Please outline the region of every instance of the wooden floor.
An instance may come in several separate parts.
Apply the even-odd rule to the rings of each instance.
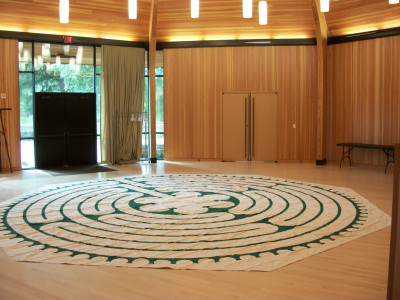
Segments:
[[[311,299],[386,299],[386,293],[390,232],[390,227],[271,272],[215,271],[203,271],[84,266],[36,263],[14,262],[0,249],[0,300],[37,299],[172,299]],[[53,177],[39,170],[28,170],[11,174],[0,174],[0,202],[48,184],[117,177],[127,175],[164,173],[199,174],[256,174],[352,188],[386,213],[391,214],[393,171],[392,167],[385,176],[382,168],[359,166],[354,167],[345,166],[340,169],[338,165],[317,166],[313,164],[287,163],[250,163],[160,162],[156,164],[143,163],[111,167],[118,169],[117,172],[96,173]]]

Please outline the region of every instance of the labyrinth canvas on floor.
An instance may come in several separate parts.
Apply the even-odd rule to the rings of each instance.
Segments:
[[[365,199],[350,189],[258,176],[230,175],[154,175],[110,179],[106,180],[79,182],[48,186],[34,192],[0,203],[0,245],[10,256],[19,261],[160,268],[218,270],[250,270],[269,271],[339,245],[388,226],[391,218]]]

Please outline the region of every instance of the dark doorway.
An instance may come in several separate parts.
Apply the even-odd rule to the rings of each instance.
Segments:
[[[55,167],[65,165],[97,164],[96,119],[96,101],[94,93],[35,93],[35,135],[36,139],[35,148],[35,153],[36,167],[40,168]]]

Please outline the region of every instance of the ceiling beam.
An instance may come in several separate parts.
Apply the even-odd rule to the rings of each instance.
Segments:
[[[156,30],[158,9],[159,4],[159,0],[152,0],[151,3],[149,27],[149,88],[150,106],[149,104],[150,122],[150,148],[151,152],[150,154],[151,162],[157,162],[156,149],[156,77],[155,73],[156,61],[156,44],[157,34]]]
[[[321,37],[327,39],[329,35],[329,32],[326,21],[325,14],[320,11],[320,0],[310,0],[312,8],[314,20],[316,31],[316,38]]]
[[[326,118],[327,96],[327,50],[328,30],[324,14],[320,10],[320,0],[310,0],[314,18],[316,35],[317,43],[317,47],[318,83],[317,116],[317,143],[316,147],[317,149],[316,162],[318,165],[322,165],[326,164]]]
[[[156,38],[156,32],[157,16],[158,12],[159,0],[152,0],[151,3],[150,13],[149,28],[149,42],[152,38]]]

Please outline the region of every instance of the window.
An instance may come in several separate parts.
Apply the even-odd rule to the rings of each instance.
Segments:
[[[157,159],[164,159],[164,84],[163,71],[163,67],[158,66],[156,69],[156,126],[156,139]]]
[[[34,142],[34,96],[35,92],[71,92],[80,93],[95,92],[97,103],[97,123],[98,145],[98,161],[101,161],[100,132],[100,94],[101,54],[100,47],[75,45],[69,44],[59,44],[24,42],[19,42],[19,73],[21,136],[21,152],[22,168],[30,168],[35,167]]]
[[[145,76],[144,80],[145,84],[144,89],[144,100],[143,117],[142,138],[142,159],[148,159],[150,158],[150,154],[149,152],[150,148],[149,125],[149,109],[148,111],[149,105],[149,72],[147,64],[148,64],[148,51],[145,51]]]
[[[157,51],[156,54],[156,117],[156,155],[157,159],[164,159],[164,89],[163,66],[163,51]],[[149,147],[150,140],[149,137],[149,118],[148,114],[149,100],[149,71],[147,65],[148,61],[147,56],[147,50],[146,53],[146,58],[145,81],[145,103],[144,108],[146,124],[143,125],[143,153],[142,158],[150,158]]]
[[[95,82],[96,104],[96,108],[97,128],[97,159],[100,164],[101,162],[101,109],[101,47],[96,47],[95,50]]]
[[[22,168],[30,168],[35,167],[34,150],[34,130],[33,113],[34,109],[33,102],[34,94],[33,83],[34,77],[32,56],[33,57],[33,42],[19,42],[19,82],[20,104],[20,123],[21,145],[21,160]]]
[[[73,92],[80,93],[94,92],[93,47],[70,45],[34,43],[35,56],[34,60],[35,80],[35,92]]]

